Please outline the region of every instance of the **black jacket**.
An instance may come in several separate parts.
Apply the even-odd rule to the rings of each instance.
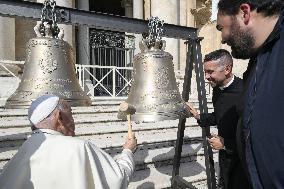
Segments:
[[[250,62],[257,62],[250,70],[247,75],[249,79],[247,83],[248,85],[247,89],[245,93],[244,106],[242,126],[245,145],[245,158],[251,182],[254,188],[259,189],[284,189],[284,165],[283,161],[284,157],[284,82],[284,13],[283,11],[274,29],[259,51],[255,59]]]
[[[236,130],[239,117],[236,107],[239,102],[243,89],[243,83],[241,79],[235,76],[233,83],[228,87],[223,90],[219,89],[219,87],[215,87],[213,90],[213,94],[212,98],[214,109],[214,113],[201,114],[199,123],[201,127],[204,127],[217,125],[218,131],[218,135],[224,138],[225,148],[230,151],[237,153],[236,146]]]
[[[243,81],[239,78],[235,76],[233,83],[228,87],[223,90],[216,86],[213,90],[213,100],[214,111],[213,113],[201,114],[199,123],[201,127],[206,127],[214,125],[217,125],[218,131],[218,135],[224,138],[224,143],[226,150],[220,150],[219,153],[220,180],[220,184],[226,189],[246,189],[250,188],[247,180],[246,175],[238,155],[236,137],[236,133],[238,122],[240,115],[237,111],[237,108],[240,102],[240,97],[243,91]]]

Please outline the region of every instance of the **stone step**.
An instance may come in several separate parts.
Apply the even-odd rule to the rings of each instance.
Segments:
[[[83,133],[78,135],[77,137],[94,142],[96,144],[101,148],[110,148],[121,147],[124,142],[125,138],[127,135],[127,127],[118,131],[110,132],[105,132],[97,134],[88,133],[83,130]],[[134,129],[135,134],[139,144],[144,144],[144,143],[148,144],[160,142],[175,141],[177,137],[177,127],[169,127],[167,128],[153,129],[153,128],[141,130]],[[26,139],[29,133],[21,133],[23,134],[5,135],[1,137],[0,145],[0,149],[10,147],[16,146],[20,146]],[[201,135],[202,131],[200,127],[196,126],[189,126],[185,128],[184,135],[185,140],[197,141],[201,141]],[[210,132],[217,133],[216,128],[212,128]]]
[[[125,122],[117,118],[117,112],[101,113],[96,112],[92,113],[88,112],[89,113],[77,114],[73,114],[73,119],[74,117],[75,124],[89,123],[110,122]],[[21,127],[29,127],[30,125],[30,123],[27,116],[23,115],[19,116],[0,116],[0,129],[2,128]],[[186,120],[191,122],[193,122],[191,121],[195,119],[191,117]],[[141,122],[136,122],[139,123],[143,123]]]
[[[118,121],[116,122],[122,121],[117,118],[117,114],[115,113],[87,113],[83,114],[74,114],[73,117],[76,124],[79,123],[90,123],[107,122],[111,122]],[[8,127],[6,128],[13,127],[29,127],[30,125],[30,123],[27,117],[28,116],[21,116],[13,117],[15,116],[7,117],[5,116],[0,118],[0,128],[3,127]]]
[[[173,164],[174,154],[175,152],[174,143],[170,143],[168,147],[166,143],[165,144],[161,143],[157,143],[153,145],[149,144],[144,144],[140,146],[139,147],[136,152],[135,155],[136,170],[141,170],[147,168],[149,168],[154,165],[157,169],[157,167],[161,167],[167,165]],[[204,152],[202,146],[203,146],[201,142],[193,143],[189,142],[184,144],[182,150],[181,157],[182,161],[190,161],[196,158],[196,156],[203,156]],[[109,154],[113,155],[113,152]],[[109,153],[108,149],[106,151]]]
[[[97,106],[116,106],[118,107],[123,100],[124,102],[127,98],[128,97],[123,97],[119,99],[115,99],[109,98],[105,97],[107,98],[97,99],[92,99],[92,106],[90,107]],[[0,94],[0,113],[1,111],[1,110],[5,110],[5,104],[8,97],[2,99]],[[190,102],[197,106],[198,106],[198,99],[196,98],[190,98],[189,101]],[[212,106],[212,100],[210,97],[208,100],[207,98],[208,107]],[[75,108],[79,108],[77,107],[72,107]]]
[[[135,174],[131,181],[129,188],[138,188],[142,189],[151,188],[169,188],[172,169],[172,165],[174,156],[174,148],[177,136],[178,120],[168,120],[154,123],[132,122],[134,131],[136,135],[138,143],[138,148],[135,154],[136,170]],[[121,101],[113,102],[94,102],[95,105],[90,107],[76,107],[72,108],[74,118],[76,127],[76,137],[86,140],[89,140],[101,148],[108,152],[111,156],[115,156],[121,152],[123,144],[127,135],[127,122],[117,119],[117,111]],[[31,133],[30,128],[30,124],[27,118],[27,109],[17,109],[12,110],[0,109],[0,171]],[[195,119],[191,117],[187,119],[184,135],[184,141],[183,150],[181,156],[181,171],[188,180],[193,181],[197,188],[207,188],[205,180],[206,180],[202,143],[203,140],[201,136],[202,130],[196,123]],[[212,127],[212,132],[217,132],[216,128]]]
[[[142,170],[153,167],[153,166],[157,168],[169,165],[171,165],[174,157],[175,150],[174,146],[174,142],[157,142],[150,144],[151,143],[145,144],[139,144],[138,148],[135,154],[136,171]],[[185,141],[182,150],[181,158],[181,162],[186,162],[195,160],[197,156],[201,156],[204,155],[202,145],[203,144],[199,142]],[[16,147],[5,148],[6,151],[2,151],[0,154],[0,161],[2,166],[16,153],[17,149]],[[118,155],[117,154],[121,153],[121,147],[117,148],[108,148],[104,150],[114,157]]]
[[[165,164],[172,164],[172,161],[174,157],[174,143],[172,142],[159,143],[157,142],[158,143],[146,144],[139,144],[139,145],[135,154],[136,170],[140,170],[150,166],[151,164],[155,164],[155,166],[162,166]],[[189,142],[187,140],[183,146],[183,150],[181,156],[183,158],[192,159],[191,156],[201,156],[205,153],[203,153],[202,143],[198,142]],[[17,147],[11,147],[4,149],[7,151],[4,151],[0,152],[0,162],[7,161],[13,157],[16,153],[18,149]],[[112,156],[114,157],[121,153],[122,149],[122,147],[116,148],[107,148],[103,149]]]
[[[105,125],[98,126],[97,124],[92,126],[85,126],[77,127],[77,132],[76,130],[77,137],[84,139],[89,140],[93,142],[102,148],[110,148],[121,147],[124,142],[125,138],[127,134],[127,127],[124,125],[120,126],[115,126],[105,127]],[[146,144],[161,142],[170,141],[175,142],[177,135],[177,127],[175,124],[174,126],[163,124],[154,127],[151,125],[132,125],[139,144]],[[14,146],[19,146],[25,141],[30,132],[28,127],[28,131],[20,133],[16,130],[16,132],[12,131],[8,134],[9,133],[1,133],[0,141],[0,147],[3,148]],[[190,140],[201,140],[201,135],[202,129],[198,126],[186,126],[184,133],[184,138]],[[216,128],[212,128],[212,132],[217,132]]]
[[[171,178],[173,167],[172,165],[169,165],[161,167],[157,167],[153,166],[143,170],[135,171],[133,176],[130,181],[128,189],[151,189],[155,188],[160,189],[170,188],[171,184]],[[196,188],[201,189],[207,189],[206,174],[205,165],[205,161],[203,156],[198,156],[193,160],[184,162],[180,164],[179,175],[187,181],[192,183]],[[218,159],[216,155],[214,155],[214,159]]]
[[[75,114],[93,113],[105,113],[114,112],[118,112],[119,106],[119,104],[111,104],[107,105],[100,105],[85,107],[72,107],[72,113]],[[28,109],[0,109],[0,117],[7,116],[5,117],[12,116],[27,116],[28,112]]]
[[[139,131],[135,132],[135,135],[139,144],[148,144],[160,142],[171,141],[175,141],[177,137],[177,128],[171,128],[169,129],[163,129],[144,131]],[[105,134],[99,135],[95,137],[91,135],[92,136],[79,136],[79,138],[92,141],[100,147],[102,148],[115,147],[120,147],[124,142],[127,133],[125,130],[125,133],[109,134]],[[188,127],[184,130],[185,134],[184,138],[187,139],[193,139],[200,138],[201,136],[201,131],[202,130],[197,127],[194,129]]]
[[[159,188],[166,188],[170,187],[170,181],[173,167],[172,166],[172,161],[174,154],[174,148],[172,147],[161,149],[149,149],[146,152],[145,149],[138,149],[135,155],[135,161],[136,167],[135,172],[131,180],[128,188],[138,188],[142,189]],[[190,182],[199,189],[203,189],[207,188],[206,184],[205,161],[203,156],[202,144],[197,143],[195,144],[185,144],[183,147],[183,151],[181,155],[180,175],[186,180]],[[5,161],[0,161],[0,171],[3,167],[3,165],[8,162],[4,160]],[[217,160],[216,154],[214,154],[214,160]]]
[[[72,113],[75,114],[95,113],[117,113],[119,109],[119,103],[120,105],[121,101],[113,101],[107,102],[103,101],[92,106],[86,107],[72,107]],[[28,109],[10,109],[0,108],[0,117],[4,117],[23,116],[27,116],[28,112]],[[213,107],[212,103],[208,103],[208,109],[212,109]],[[195,102],[193,103],[195,108],[198,109],[198,102]]]
[[[111,113],[94,113],[96,114],[92,114],[76,115],[76,114],[73,116],[76,127],[79,125],[88,124],[96,124],[100,125],[103,124],[107,124],[107,126],[112,125],[119,125],[126,124],[126,122],[117,118],[117,114]],[[25,116],[21,116],[23,117],[0,117],[0,129],[10,128],[29,127],[30,127],[30,123],[27,117]],[[170,125],[176,125],[178,124],[178,120],[164,120],[166,121],[158,122],[150,122],[146,123],[142,122],[132,122],[133,124],[138,123],[144,126],[145,125],[155,125],[161,123],[161,124]],[[196,123],[195,119],[193,117],[189,117],[186,124],[191,125]]]
[[[136,171],[143,171],[149,169],[162,169],[171,165],[174,158],[174,146],[176,138],[176,131],[173,132],[167,131],[161,135],[158,133],[147,133],[137,134],[138,146],[137,152],[135,153]],[[200,136],[202,132],[195,137],[192,129],[189,126],[190,130],[185,129],[185,138],[182,152],[181,157],[181,162],[191,162],[195,160],[199,156],[203,156],[202,140]],[[126,135],[126,133],[117,138],[117,134],[109,137],[106,133],[105,136],[100,136],[100,138],[89,138],[93,143],[102,148],[112,156],[116,156],[117,154],[121,152],[122,144]],[[0,170],[8,160],[16,153],[18,147],[11,147],[7,148],[1,148],[0,159]],[[158,140],[152,137],[154,136],[160,136]],[[112,146],[108,145],[109,141],[110,142],[115,144]],[[84,137],[79,136],[79,138],[88,139]],[[156,181],[158,185],[161,183]],[[198,180],[200,175],[197,175]],[[167,137],[166,135],[172,135]],[[175,134],[175,137],[171,136]],[[152,136],[149,134],[153,134]],[[165,177],[168,178],[168,176]]]
[[[97,135],[95,136],[106,134],[113,134],[122,133],[122,134],[127,132],[127,126],[125,122],[121,122],[110,124],[109,122],[105,124],[103,123],[98,124],[94,126],[93,124],[77,124],[76,129],[76,135],[79,136],[92,136]],[[29,126],[24,128],[15,128],[1,129],[0,132],[0,142],[3,142],[7,140],[11,141],[14,140],[25,140],[31,134],[31,130]],[[155,130],[161,130],[166,129],[177,128],[178,123],[174,123],[170,125],[164,125],[160,124],[156,125],[146,125],[144,126],[132,124],[133,126],[133,131],[135,132],[139,132]],[[197,127],[197,125],[191,124],[187,124],[186,127]]]
[[[121,146],[117,144],[122,144],[127,134],[127,127],[116,127],[118,128],[113,127],[109,129],[101,130],[96,126],[91,127],[78,127],[76,133],[79,138],[90,140],[94,141],[96,144],[100,144],[100,147],[104,148],[108,147],[112,147]],[[150,142],[160,141],[175,140],[177,136],[177,127],[166,127],[160,125],[156,127],[137,127],[133,126],[136,137],[141,141],[145,141]],[[0,148],[11,146],[17,146],[25,141],[30,132],[28,132],[9,134],[4,132],[0,138]],[[194,138],[201,137],[202,129],[198,126],[186,126],[184,133],[185,138]],[[212,128],[212,132],[217,132],[216,129]],[[0,131],[3,132],[3,130]]]

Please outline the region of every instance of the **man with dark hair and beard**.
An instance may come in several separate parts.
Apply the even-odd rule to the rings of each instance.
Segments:
[[[236,111],[236,106],[243,89],[243,81],[232,73],[233,61],[231,54],[226,49],[220,49],[209,53],[210,54],[205,55],[203,66],[206,80],[208,81],[213,88],[212,103],[213,101],[214,112],[199,114],[192,104],[188,102],[187,103],[189,110],[198,122],[201,127],[208,127],[217,125],[218,131],[218,135],[213,133],[208,142],[212,148],[219,151],[219,159],[220,175],[219,186],[223,186],[223,189],[246,189],[250,188],[236,148],[236,130],[239,117]]]
[[[243,116],[239,122],[239,126],[242,130],[241,135],[243,154],[246,165],[249,178],[253,188],[257,189],[284,188],[284,163],[282,163],[284,155],[284,139],[283,135],[284,131],[284,118],[283,114],[284,110],[284,23],[283,0],[220,0],[218,4],[217,29],[222,32],[222,42],[231,46],[233,57],[241,59],[251,59],[247,70],[244,74],[245,88],[243,95],[243,102],[239,112]]]

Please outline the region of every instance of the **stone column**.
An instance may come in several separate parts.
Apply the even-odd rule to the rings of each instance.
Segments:
[[[34,31],[34,27],[36,26],[37,22],[29,19],[21,18],[16,17],[18,18],[15,19],[15,39],[16,43],[15,48],[15,59],[18,61],[24,61],[26,57],[26,45],[28,41],[32,38],[36,37],[36,35]]]
[[[187,26],[190,27],[195,27],[195,20],[194,16],[191,12],[192,9],[196,9],[196,0],[187,0]],[[190,97],[191,99],[196,98],[197,98],[197,90],[196,75],[194,69],[192,70],[191,87],[191,93]],[[182,66],[185,67],[185,65]]]
[[[13,18],[4,17],[0,17],[0,60],[15,60],[15,19]],[[0,95],[1,103],[3,103],[16,89],[20,81],[17,77],[13,77],[0,67],[0,87],[1,85]],[[17,66],[11,65],[6,65],[9,70],[15,73],[19,70]]]
[[[179,21],[178,20],[178,14],[179,10],[178,1],[176,0],[151,0],[151,16],[157,16],[166,23],[170,24],[174,24],[177,25]],[[180,66],[179,57],[179,53],[180,51],[178,47],[178,40],[176,39],[163,37],[164,40],[166,40],[166,46],[165,50],[170,53],[173,57],[173,62],[175,71],[179,70],[179,64]]]
[[[90,50],[89,31],[89,27],[80,25],[76,28],[78,29],[76,34],[77,48],[77,64],[82,64],[82,65],[86,64],[89,65],[90,63]],[[77,0],[77,8],[82,10],[86,10],[89,11],[89,1],[85,0]]]
[[[191,8],[195,8],[196,0],[180,0],[180,6],[179,4],[180,9],[179,20],[179,25],[191,27],[195,26],[194,25],[194,17],[191,13],[190,10]],[[180,54],[179,53],[180,59],[180,63],[179,67],[180,71],[181,72],[177,73],[177,77],[183,79],[185,72],[186,61],[187,49],[187,45],[185,44],[185,40],[179,40],[179,44]]]
[[[34,31],[34,27],[35,27],[37,23],[34,20],[20,17],[16,17],[15,20],[15,59],[18,61],[24,61],[26,56],[26,45],[28,41],[32,38],[36,37],[36,35]],[[30,0],[28,1],[36,2],[36,0]]]
[[[87,26],[79,25],[78,27],[77,25],[76,42],[77,40],[76,59],[77,59],[76,63],[78,64],[85,65],[89,65],[91,64],[90,59],[90,50],[91,52],[90,45],[90,40],[89,27]],[[90,76],[89,74],[85,74],[84,78],[85,80],[85,87],[83,90],[87,92],[91,91],[92,96],[94,95],[93,88],[92,90],[93,86],[91,79],[90,81]],[[89,1],[87,0],[77,0],[76,3],[76,7],[81,10],[84,10],[89,11]]]
[[[144,7],[143,9],[144,5],[144,1],[142,0],[133,0],[133,10],[135,10],[133,13],[133,18],[143,19],[143,15]]]
[[[64,32],[64,40],[68,42],[74,49],[74,51],[76,46],[75,44],[75,40],[74,33],[75,35],[74,28],[72,25],[59,24],[59,28],[63,28]],[[71,8],[74,7],[74,0],[56,0],[56,2],[58,6],[71,7]]]
[[[191,12],[191,9],[196,9],[196,0],[187,0],[187,26],[190,27],[195,27],[195,21],[194,16]]]
[[[64,37],[63,39],[69,43],[74,49],[75,46],[75,40],[73,35],[74,33],[73,29],[74,30],[72,25],[59,24],[58,26],[61,30],[61,27],[64,31]],[[57,6],[70,7],[74,7],[74,0],[56,0],[56,4]],[[42,3],[46,0],[37,0],[37,2]]]
[[[13,18],[4,17],[0,17],[0,59],[3,60],[15,60],[15,19]]]
[[[123,0],[121,1],[122,7],[126,8],[125,9],[125,16],[131,18],[133,17],[133,3],[135,3],[131,1],[133,0]]]
[[[144,19],[149,19],[151,16],[151,0],[144,0]],[[134,10],[136,11],[135,8]]]
[[[144,1],[142,0],[133,0],[133,10],[136,10],[133,13],[133,18],[143,19],[143,13],[144,9],[143,11],[144,3],[143,5]],[[135,36],[135,49],[134,53],[135,55],[139,53],[140,51],[139,46],[139,42],[143,41],[142,40],[142,34],[137,34],[133,35]]]

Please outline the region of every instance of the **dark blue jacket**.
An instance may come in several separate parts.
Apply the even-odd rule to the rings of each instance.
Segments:
[[[252,184],[255,189],[283,189],[284,187],[284,12],[282,12],[278,21],[273,31],[263,45],[255,58],[256,59],[250,62],[256,62],[249,74],[249,80],[247,90],[245,94],[245,99],[243,115],[243,134],[245,142],[245,157],[250,178]]]

